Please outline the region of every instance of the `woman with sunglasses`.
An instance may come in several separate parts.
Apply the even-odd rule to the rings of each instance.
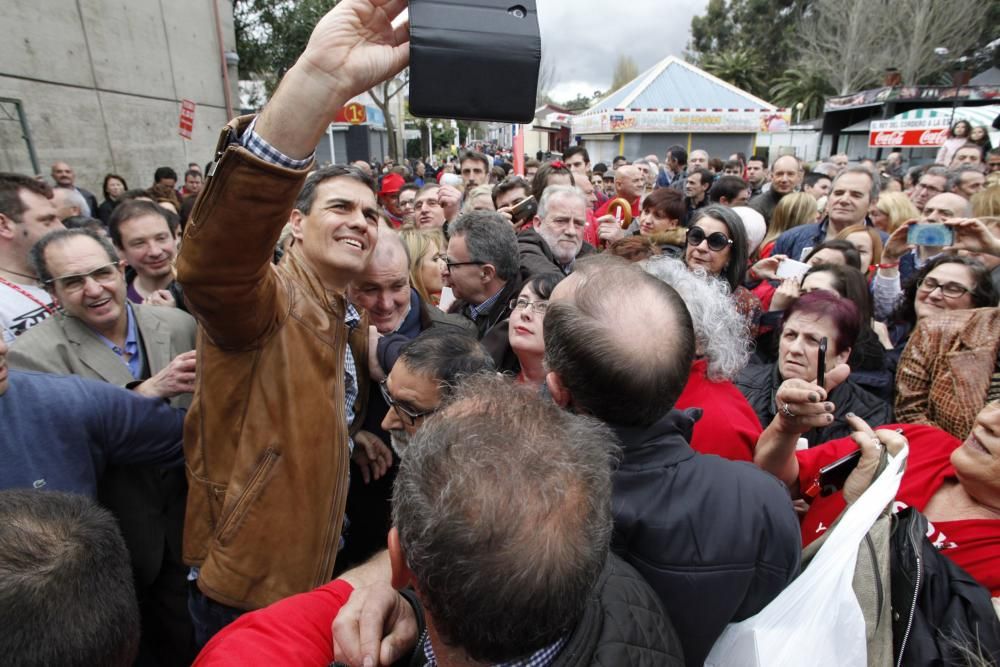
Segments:
[[[482,341],[483,346],[489,351],[495,362],[499,371],[515,374],[518,382],[541,386],[546,378],[543,363],[545,349],[544,344],[544,318],[552,291],[563,278],[562,274],[546,273],[533,276],[525,283],[517,297],[510,302],[510,315],[506,326],[495,327]]]
[[[687,233],[684,260],[689,270],[704,273],[727,284],[733,301],[737,309],[746,319],[752,337],[756,337],[761,311],[761,301],[742,285],[747,265],[749,249],[747,235],[742,221],[737,213],[722,205],[712,204],[697,211],[693,216]]]

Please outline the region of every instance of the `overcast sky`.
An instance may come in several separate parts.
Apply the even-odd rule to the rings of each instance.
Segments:
[[[709,0],[537,0],[543,51],[556,65],[555,86],[548,92],[556,102],[566,102],[580,93],[589,96],[596,90],[607,91],[612,79],[615,62],[621,52],[632,57],[641,72],[670,54],[681,57],[689,39],[691,18],[704,12]]]

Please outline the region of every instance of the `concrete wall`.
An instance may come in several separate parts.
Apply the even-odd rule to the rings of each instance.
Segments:
[[[0,40],[0,97],[19,99],[25,111],[41,170],[46,176],[53,161],[64,160],[76,169],[78,184],[99,194],[104,173],[115,172],[124,176],[131,188],[150,186],[157,166],[171,166],[181,175],[190,161],[203,165],[211,159],[219,130],[227,122],[222,66],[212,2],[218,2],[224,51],[235,51],[231,2],[222,0],[4,0],[3,18],[5,40]],[[31,166],[18,122],[6,119],[13,106],[0,104],[0,169],[30,173]],[[191,141],[178,136],[180,99],[190,99],[197,104]],[[228,68],[233,100],[237,100],[235,67]]]

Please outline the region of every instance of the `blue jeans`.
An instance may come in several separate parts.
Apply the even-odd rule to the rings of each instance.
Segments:
[[[194,627],[195,639],[198,650],[202,649],[214,635],[241,616],[244,611],[217,602],[205,596],[198,587],[196,581],[189,581],[188,607]]]

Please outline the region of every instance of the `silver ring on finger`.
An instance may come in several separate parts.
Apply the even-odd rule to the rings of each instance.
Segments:
[[[790,410],[788,403],[783,403],[781,407],[782,413],[787,417],[793,418],[797,416]]]
[[[873,437],[872,442],[872,443],[876,449],[876,450],[880,451],[882,449],[883,445],[878,437]]]

